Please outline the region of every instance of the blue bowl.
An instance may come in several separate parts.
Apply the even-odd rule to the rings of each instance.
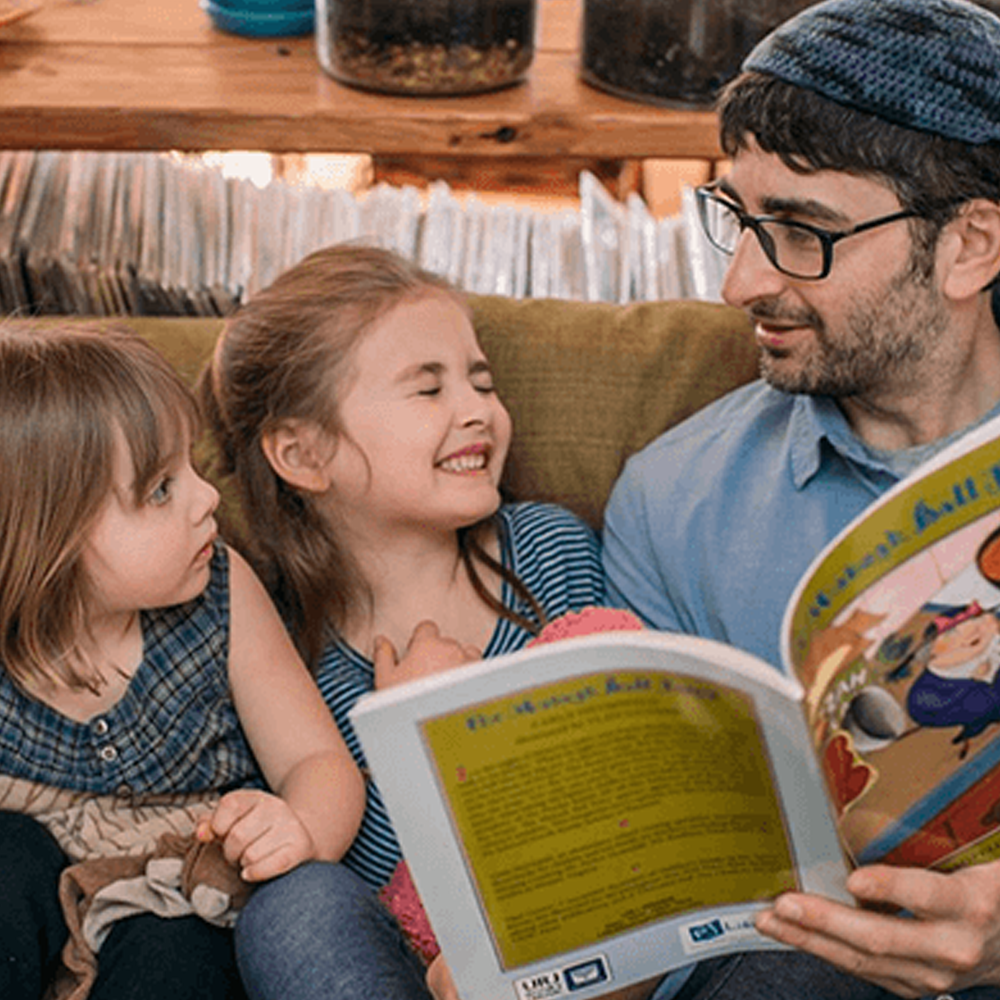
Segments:
[[[201,8],[209,15],[216,27],[231,33],[251,37],[284,37],[311,34],[315,28],[315,6],[311,5],[299,9],[265,12],[229,6],[210,0],[201,0]]]
[[[316,0],[207,0],[233,14],[250,14],[255,16],[259,14],[272,15],[287,14],[292,12],[301,13],[308,11],[314,11]]]

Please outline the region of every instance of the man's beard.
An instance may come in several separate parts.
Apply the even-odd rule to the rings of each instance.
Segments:
[[[789,393],[838,397],[862,396],[886,388],[889,383],[903,385],[912,380],[931,349],[938,343],[947,328],[948,316],[931,278],[921,275],[912,263],[881,294],[855,302],[844,321],[844,327],[832,337],[822,317],[810,309],[797,313],[785,311],[776,300],[760,302],[749,311],[753,320],[789,321],[812,328],[815,340],[811,348],[799,362],[787,362],[796,352],[778,347],[762,347],[760,366],[762,377],[773,387]]]

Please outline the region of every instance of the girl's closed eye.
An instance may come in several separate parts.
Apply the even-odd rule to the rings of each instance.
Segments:
[[[491,394],[496,392],[492,372],[485,362],[483,362],[474,366],[470,372],[470,380],[475,390],[484,394]]]

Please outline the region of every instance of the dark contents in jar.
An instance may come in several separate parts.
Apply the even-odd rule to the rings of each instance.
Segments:
[[[582,74],[587,81],[621,94],[667,104],[709,106],[722,86],[737,74],[742,60],[762,37],[797,11],[811,5],[815,0],[638,0],[585,0],[583,37]]]
[[[407,2],[400,0],[327,0],[326,11],[329,45],[329,72],[342,81],[379,91],[406,94],[464,94],[496,89],[521,80],[533,58],[534,46],[535,0],[472,0]]]

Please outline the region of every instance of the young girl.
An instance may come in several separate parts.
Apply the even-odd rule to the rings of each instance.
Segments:
[[[389,651],[406,649],[419,623],[430,622],[415,638],[426,645],[439,629],[453,645],[434,647],[446,668],[472,656],[493,656],[520,648],[552,618],[603,600],[603,580],[595,535],[563,508],[535,503],[501,504],[500,485],[512,424],[494,388],[490,367],[478,343],[467,304],[447,283],[385,250],[345,245],[316,252],[285,273],[228,319],[202,390],[225,470],[234,473],[243,493],[252,559],[282,610],[355,757],[365,766],[347,711],[376,684],[373,658],[395,662]],[[335,995],[314,962],[296,979],[294,933],[285,924],[281,946],[262,940],[268,896],[257,893],[236,931],[242,967],[252,996],[293,998]],[[376,787],[370,785],[365,818],[344,863],[374,888],[386,884],[401,853]],[[331,936],[345,933],[314,914],[315,948],[340,957],[347,947],[331,948]],[[390,682],[412,676],[410,656]]]
[[[197,405],[165,360],[141,340],[124,334],[25,330],[8,322],[0,328],[0,805],[0,991],[5,1000],[38,1000],[46,989],[96,1000],[227,998],[239,995],[231,957],[231,933],[190,915],[181,886],[158,896],[139,877],[113,882],[122,855],[162,856],[166,844],[214,841],[222,848],[215,870],[202,854],[194,881],[208,880],[229,862],[249,884],[275,878],[305,861],[339,859],[354,837],[363,808],[363,780],[265,592],[244,561],[219,541],[214,515],[219,493],[195,473],[189,458]],[[71,871],[75,888],[112,883],[126,919],[104,916],[97,965],[79,951],[103,896],[96,890],[80,912],[59,908],[57,889]],[[54,978],[56,957],[79,916],[84,928],[64,956],[78,981]],[[182,915],[166,920],[167,902]]]

